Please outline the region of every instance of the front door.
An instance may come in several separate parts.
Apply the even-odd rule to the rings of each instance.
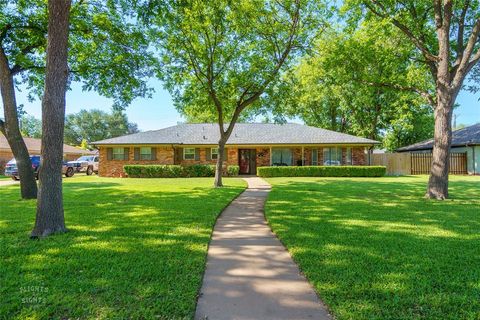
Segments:
[[[256,150],[254,149],[239,149],[239,173],[242,174],[255,174],[256,172]]]

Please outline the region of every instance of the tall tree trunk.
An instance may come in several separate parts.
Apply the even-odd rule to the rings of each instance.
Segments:
[[[225,140],[223,136],[219,141],[218,146],[218,156],[216,166],[214,183],[214,187],[223,187],[222,175],[223,167],[223,163],[224,159],[223,158],[225,147],[226,142],[227,138]]]
[[[454,94],[446,86],[439,86],[437,93],[437,105],[434,112],[435,125],[434,130],[434,139],[431,170],[426,195],[427,198],[442,200],[448,198],[448,179],[450,160],[450,148],[452,137],[452,121]]]
[[[45,90],[42,102],[42,165],[39,176],[39,188],[35,226],[31,234],[32,237],[47,236],[53,233],[66,231],[64,219],[62,183],[63,141],[65,114],[65,99],[68,74],[67,58],[68,54],[68,40],[70,0],[48,0],[48,7],[49,14],[48,29],[47,59],[46,64]]]
[[[14,156],[17,162],[17,166],[20,178],[21,196],[24,199],[35,199],[37,196],[37,186],[34,173],[28,151],[20,131],[14,85],[14,80],[10,70],[6,56],[2,48],[0,48],[0,88],[3,104],[5,121],[3,125],[2,133],[4,133]]]
[[[435,123],[434,132],[434,142],[432,154],[432,162],[429,180],[425,197],[428,198],[442,200],[448,198],[448,182],[450,146],[452,135],[451,121],[454,98],[453,92],[450,87],[451,80],[449,59],[450,55],[449,30],[449,25],[444,23],[437,26],[437,35],[439,43],[439,50],[438,55],[439,59],[436,75],[436,104],[434,112],[434,119]]]

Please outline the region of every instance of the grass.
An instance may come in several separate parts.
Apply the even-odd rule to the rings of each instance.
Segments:
[[[11,179],[11,178],[4,175],[0,174],[0,180],[5,179]]]
[[[272,178],[267,180],[273,185],[266,207],[266,216],[273,230],[286,246],[306,276],[337,319],[480,319],[480,177],[451,177],[450,190],[452,199],[441,202],[423,199],[427,178],[423,176],[393,178]]]
[[[113,179],[83,176],[64,180],[65,214],[67,226],[71,232],[36,241],[28,238],[35,217],[35,201],[19,201],[18,186],[0,187],[0,231],[2,238],[0,245],[1,256],[0,265],[0,319],[192,319],[205,266],[207,247],[216,218],[223,208],[246,187],[241,179],[225,179],[228,188],[212,189],[213,180],[208,178],[172,179]]]

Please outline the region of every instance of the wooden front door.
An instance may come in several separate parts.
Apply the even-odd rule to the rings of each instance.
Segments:
[[[239,173],[242,174],[256,174],[256,150],[254,149],[239,149]]]

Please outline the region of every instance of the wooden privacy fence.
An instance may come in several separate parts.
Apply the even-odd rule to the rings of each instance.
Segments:
[[[407,152],[405,153],[396,153],[374,154],[372,156],[372,165],[386,166],[387,175],[408,175],[429,174],[432,162],[432,153],[411,153]],[[450,174],[467,174],[467,157],[466,153],[450,153]]]
[[[432,163],[432,153],[411,153],[411,174],[429,174]],[[449,174],[467,174],[467,153],[450,153],[450,161]]]
[[[411,160],[410,153],[384,153],[382,154],[372,154],[372,165],[386,166],[386,175],[411,175]]]

